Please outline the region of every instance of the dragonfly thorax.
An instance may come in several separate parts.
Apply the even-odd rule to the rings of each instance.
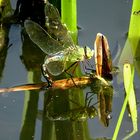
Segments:
[[[92,50],[88,47],[86,47],[86,53],[85,50],[83,47],[77,46],[76,45],[76,49],[72,50],[71,53],[70,53],[67,61],[73,62],[80,61],[84,61],[84,59],[91,59],[92,58],[94,54],[94,50]]]

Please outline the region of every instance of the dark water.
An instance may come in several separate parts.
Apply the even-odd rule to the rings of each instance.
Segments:
[[[106,1],[102,0],[98,0],[90,1],[81,0],[77,2],[78,18],[78,25],[83,28],[79,31],[78,40],[79,45],[87,45],[91,48],[93,47],[93,43],[97,33],[100,32],[104,34],[108,39],[110,45],[111,51],[115,50],[118,43],[122,49],[125,41],[125,36],[128,30],[130,14],[131,12],[132,1],[124,0],[110,0]],[[7,54],[5,59],[5,63],[4,67],[0,81],[0,87],[6,87],[28,83],[39,82],[41,79],[39,66],[43,60],[44,55],[38,48],[36,51],[35,46],[30,48],[30,40],[27,44],[23,44],[21,40],[21,25],[12,25],[9,32],[9,45],[12,44],[12,46],[7,50]],[[35,91],[32,97],[26,97],[29,95],[27,90],[27,92],[17,92],[1,94],[0,97],[0,140],[13,140],[24,139],[23,131],[21,131],[24,113],[23,107],[27,108],[24,106],[25,98],[29,100],[32,98],[34,102],[34,106],[29,111],[31,115],[36,114],[37,110],[43,110],[44,98],[44,93],[42,92],[38,95]],[[113,134],[122,105],[124,98],[124,94],[123,85],[118,85],[115,77],[113,81],[114,92],[112,108],[112,118],[110,121],[109,127],[104,127],[99,121],[97,117],[93,120],[89,119],[88,122],[88,126],[89,134],[92,139],[104,137],[111,138]],[[40,139],[44,140],[43,135],[42,137],[43,132],[42,130],[44,126],[39,116],[36,120],[32,119],[32,125],[35,124],[35,127],[31,130],[34,135],[30,139],[40,140]],[[121,139],[129,133],[132,129],[132,124],[130,119],[126,113],[124,117],[118,139]],[[135,79],[136,94],[140,92],[139,79],[137,73]],[[132,139],[138,140],[139,136],[138,133],[131,138]],[[13,7],[15,7],[15,1],[12,1]],[[86,88],[85,92],[89,91],[91,88]],[[66,125],[61,128],[65,129]],[[37,64],[32,61],[39,62]],[[137,95],[139,101],[140,96]],[[26,61],[27,56],[29,58]],[[32,67],[34,69],[32,72]]]

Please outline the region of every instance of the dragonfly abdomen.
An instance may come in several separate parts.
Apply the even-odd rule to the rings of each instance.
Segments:
[[[64,54],[62,53],[58,53],[57,55],[49,56],[47,55],[45,58],[43,66],[43,70],[48,72],[52,75],[57,76],[61,74],[65,69],[64,56]]]

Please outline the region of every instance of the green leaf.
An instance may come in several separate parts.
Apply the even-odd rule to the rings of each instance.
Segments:
[[[134,68],[133,64],[132,66],[128,63],[125,63],[124,66],[124,72],[123,70],[124,74],[123,72],[124,78],[124,85],[126,93],[126,97],[128,101],[128,105],[130,110],[130,114],[132,121],[133,127],[133,131],[127,135],[124,139],[128,139],[129,138],[136,133],[138,129],[137,122],[137,112],[136,99],[134,89],[133,83],[134,75]],[[130,68],[132,67],[132,69]]]
[[[132,51],[134,57],[135,63],[135,68],[140,78],[140,66],[139,68],[140,62],[139,60],[140,56],[140,52],[139,54],[140,46],[140,25],[139,27],[140,23],[140,0],[133,0],[133,3],[131,15],[130,22],[128,35],[129,41],[131,45]],[[128,55],[129,57],[129,54]]]
[[[128,62],[124,64],[123,71],[124,81],[124,85],[126,93],[126,95],[120,114],[116,127],[114,134],[112,139],[115,140],[116,140],[118,134],[122,121],[127,104],[129,105],[131,117],[133,125],[133,131],[124,138],[124,139],[128,139],[129,138],[136,133],[138,129],[137,122],[137,112],[136,101],[134,89],[133,85],[134,73],[134,68],[133,64],[131,69],[131,65]]]

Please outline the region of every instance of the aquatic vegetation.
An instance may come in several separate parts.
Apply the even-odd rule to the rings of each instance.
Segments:
[[[85,57],[90,56],[89,59],[95,54],[95,66],[96,70],[92,69],[90,71],[89,69],[90,73],[83,76],[79,75],[71,78],[62,79],[58,80],[53,80],[51,86],[46,90],[47,94],[45,96],[52,93],[52,95],[57,93],[61,96],[63,91],[67,91],[67,97],[70,96],[72,97],[76,90],[80,90],[83,88],[90,86],[92,92],[97,98],[97,102],[96,107],[88,103],[94,99],[96,99],[91,96],[90,100],[85,106],[81,103],[84,106],[77,107],[72,107],[68,100],[67,104],[70,104],[70,110],[63,108],[64,104],[59,105],[54,103],[54,112],[48,112],[44,106],[44,112],[47,112],[47,121],[50,121],[51,125],[51,129],[49,129],[49,135],[55,135],[60,132],[57,126],[59,120],[63,121],[70,120],[72,123],[77,121],[81,121],[86,122],[88,118],[91,119],[98,115],[99,120],[105,127],[109,127],[109,120],[111,119],[113,92],[113,88],[111,85],[113,81],[112,72],[113,69],[112,64],[112,59],[110,51],[108,42],[106,36],[100,33],[97,34],[94,44],[94,50],[88,49],[88,47],[84,48],[75,45],[70,33],[69,34],[69,30],[74,31],[78,30],[76,26],[73,27],[67,23],[67,19],[70,23],[70,19],[74,24],[77,24],[75,19],[74,23],[71,18],[65,19],[69,16],[63,16],[64,14],[70,14],[73,12],[72,8],[68,8],[62,3],[62,15],[61,19],[59,13],[51,4],[46,5],[45,10],[45,14],[50,18],[46,18],[46,25],[45,29],[38,24],[30,20],[26,20],[25,25],[30,38],[46,55],[43,66],[44,72],[48,77],[48,70],[52,75],[56,76],[60,74],[65,71],[67,62],[71,62],[84,61]],[[126,139],[131,136],[137,132],[137,114],[136,99],[133,85],[134,67],[131,68],[130,66],[134,61],[138,62],[140,58],[138,54],[134,55],[137,51],[136,47],[133,51],[133,44],[139,44],[139,37],[135,37],[134,41],[129,30],[129,38],[126,43],[124,53],[121,58],[124,58],[121,65],[124,71],[124,78],[121,77],[124,83],[126,94],[120,115],[121,119],[119,118],[118,122],[113,138],[114,140],[117,137],[124,113],[128,104],[129,106],[129,114],[132,120],[133,126],[133,132],[124,138]],[[17,86],[8,88],[1,88],[0,92],[24,91],[29,90],[44,90],[44,86],[48,86],[48,82],[35,83],[39,81],[27,81],[32,83]],[[135,19],[139,16],[139,9],[137,6],[137,9],[133,10],[132,14]],[[74,99],[76,95],[76,102],[83,99],[76,93]],[[32,109],[34,109],[34,115],[37,108],[37,99],[36,102],[36,110],[32,103]],[[77,131],[70,131],[74,134],[81,131],[74,129]],[[26,97],[30,95],[31,93],[26,92]],[[47,12],[49,5],[51,13]],[[26,120],[26,115],[24,114],[22,118]],[[46,127],[50,126],[43,123],[44,119],[42,124]],[[36,128],[34,122],[32,129]],[[54,132],[54,125],[56,130],[58,132]],[[71,12],[64,12],[69,9]],[[79,124],[74,128],[79,128]],[[107,79],[112,80],[108,83]],[[38,69],[40,68],[40,65],[37,65]],[[26,113],[30,115],[30,111]],[[62,130],[63,126],[59,126]],[[132,23],[137,26],[140,24],[136,24]],[[23,126],[27,124],[23,121],[24,125]],[[66,27],[64,23],[68,24]],[[34,74],[34,79],[36,76]],[[26,100],[28,104],[28,99]],[[27,104],[25,108],[29,105]],[[85,125],[81,124],[85,127],[86,129]],[[73,127],[73,124],[70,126]],[[83,127],[80,127],[81,130]],[[80,132],[83,134],[83,131]],[[65,9],[63,9],[63,5]],[[31,73],[30,71],[27,73]],[[34,91],[32,92],[34,95]],[[129,57],[122,57],[127,56]],[[29,55],[30,58],[30,52]],[[57,123],[54,122],[57,121]]]
[[[123,139],[128,139],[138,131],[138,122],[137,118],[138,118],[137,114],[137,110],[136,97],[133,84],[134,82],[134,69],[136,68],[139,74],[139,68],[137,68],[135,58],[137,55],[137,51],[139,47],[140,34],[139,30],[140,28],[136,28],[140,23],[139,12],[140,4],[138,0],[134,0],[133,3],[133,5],[131,13],[130,23],[129,28],[128,37],[125,44],[123,51],[120,58],[119,63],[120,67],[124,66],[123,67],[123,78],[126,95],[118,121],[113,137],[114,140],[116,139],[119,131],[120,127],[124,114],[127,104],[128,106],[128,111],[130,116],[132,120],[133,128],[132,132],[131,132]]]
[[[124,85],[126,93],[126,96],[123,104],[122,109],[120,113],[116,128],[113,136],[113,140],[115,140],[117,137],[120,127],[120,125],[121,125],[125,110],[126,110],[127,104],[128,104],[130,111],[130,115],[132,120],[133,126],[133,131],[123,139],[127,139],[129,138],[136,133],[138,129],[137,126],[138,128],[137,123],[137,109],[135,95],[133,84],[134,74],[134,67],[131,67],[129,63],[125,63],[124,65],[124,69],[123,73],[124,77]]]

